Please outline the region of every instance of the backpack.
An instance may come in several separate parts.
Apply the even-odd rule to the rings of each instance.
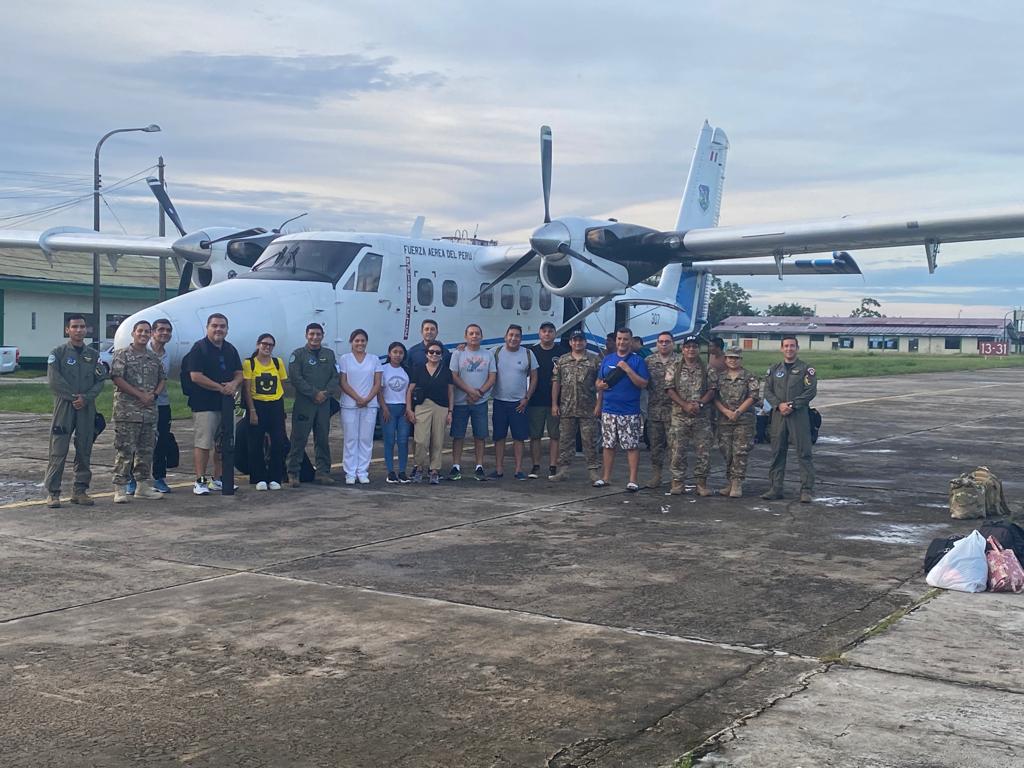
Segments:
[[[924,571],[926,575],[948,552],[952,550],[955,543],[964,537],[959,535],[952,536],[933,539],[929,545],[924,560]]]
[[[816,444],[822,422],[822,418],[820,412],[814,408],[809,408],[809,415],[811,438],[812,444]]]
[[[1001,483],[996,475],[986,467],[981,466],[950,481],[949,502],[951,517],[955,519],[968,519],[1003,516],[1011,514],[1005,500]]]
[[[1020,562],[1024,563],[1024,528],[1010,521],[997,521],[980,526],[979,531],[987,540],[991,536],[1005,549],[1012,550]]]
[[[183,395],[190,398],[195,392],[195,386],[191,379],[189,368],[192,360],[193,349],[188,352],[183,358],[181,362],[179,376],[181,390]]]

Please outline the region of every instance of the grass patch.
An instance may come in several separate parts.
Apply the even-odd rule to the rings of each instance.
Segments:
[[[53,396],[48,386],[36,383],[24,383],[22,384],[0,384],[0,411],[40,414],[51,414],[53,410]],[[179,381],[168,381],[168,388],[172,409],[172,418],[177,419],[189,418],[191,414],[186,399],[182,394]],[[97,409],[109,419],[112,411],[113,385],[108,382],[97,400]]]
[[[988,358],[975,355],[927,355],[903,353],[809,351],[801,354],[801,358],[811,366],[815,367],[819,379],[849,378],[924,373],[1016,367],[1024,367],[1024,355]],[[773,351],[757,351],[744,353],[743,364],[749,370],[762,376],[770,365],[781,360],[781,353]]]
[[[21,367],[12,373],[4,374],[4,379],[32,379],[46,376],[46,368],[27,368]]]

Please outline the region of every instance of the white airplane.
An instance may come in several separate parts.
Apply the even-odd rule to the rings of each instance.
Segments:
[[[422,319],[434,319],[448,345],[459,343],[467,322],[481,324],[486,344],[499,343],[509,322],[521,324],[525,341],[536,339],[540,324],[550,320],[562,331],[581,324],[593,347],[603,348],[606,333],[627,324],[648,343],[664,330],[679,338],[699,330],[706,316],[710,275],[764,274],[860,274],[858,266],[843,249],[924,245],[931,272],[940,243],[1024,236],[1024,209],[905,217],[869,217],[737,227],[717,227],[729,143],[724,132],[705,123],[698,137],[674,231],[661,231],[611,220],[550,216],[551,132],[546,126],[540,130],[545,220],[526,244],[506,246],[470,238],[428,239],[379,234],[336,232],[273,233],[208,229],[179,238],[148,238],[50,230],[42,234],[0,232],[0,246],[38,247],[48,254],[70,251],[181,257],[192,263],[217,263],[218,249],[254,260],[252,268],[235,276],[211,274],[211,285],[144,309],[125,320],[115,336],[115,347],[128,345],[132,325],[139,319],[170,318],[175,328],[172,358],[175,364],[202,335],[208,314],[220,311],[230,319],[229,339],[246,355],[260,332],[274,333],[281,352],[302,346],[307,322],[320,322],[338,352],[347,351],[348,334],[358,326],[367,331],[371,349],[381,354],[392,340],[417,342]],[[832,258],[785,261],[790,254],[833,252]],[[732,261],[766,256],[771,260],[753,264]]]

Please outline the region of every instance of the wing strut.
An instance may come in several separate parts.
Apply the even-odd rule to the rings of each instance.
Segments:
[[[556,337],[559,337],[572,327],[578,324],[589,315],[595,312],[619,294],[608,294],[593,301],[570,319],[564,322],[555,332]]]
[[[937,257],[939,250],[939,242],[936,240],[929,240],[924,243],[928,267],[929,274],[933,274],[937,266]]]

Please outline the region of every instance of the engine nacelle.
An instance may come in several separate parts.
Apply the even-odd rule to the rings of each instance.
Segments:
[[[610,294],[622,295],[629,284],[628,269],[623,265],[588,254],[588,258],[605,270],[607,274],[575,258],[559,255],[555,258],[543,258],[540,273],[541,282],[551,293],[565,297],[592,297]]]

